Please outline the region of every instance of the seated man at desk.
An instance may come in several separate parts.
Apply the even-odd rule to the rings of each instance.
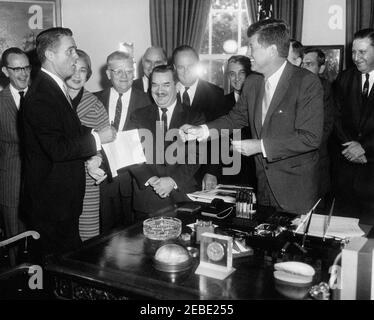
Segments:
[[[178,129],[187,119],[197,125],[203,123],[204,119],[201,113],[187,108],[177,101],[176,74],[172,66],[156,66],[150,76],[151,93],[155,103],[137,110],[131,115],[130,122],[131,129],[139,129],[140,136],[152,138],[143,142],[147,163],[130,168],[135,179],[133,201],[137,221],[147,217],[151,214],[155,215],[166,213],[167,209],[172,209],[175,203],[188,200],[187,193],[196,191],[198,186],[193,176],[199,168],[199,164],[189,164],[187,160],[188,153],[185,145],[181,140],[177,141],[178,135]],[[174,143],[185,151],[182,161],[171,163],[173,156],[168,153]],[[175,128],[175,135],[167,131]]]

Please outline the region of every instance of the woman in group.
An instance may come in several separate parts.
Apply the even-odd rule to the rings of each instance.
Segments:
[[[91,62],[89,57],[83,50],[76,50],[79,57],[76,63],[76,68],[75,72],[66,82],[73,106],[76,110],[81,123],[86,126],[98,130],[109,125],[109,118],[104,106],[97,98],[97,97],[85,89],[84,86],[89,79],[92,73],[91,66]],[[98,235],[100,231],[100,218],[99,214],[100,202],[100,198],[99,183],[103,181],[106,176],[103,170],[99,168],[102,160],[100,153],[92,157],[86,161],[86,188],[83,203],[83,209],[79,221],[79,230],[82,241],[88,240],[88,239]]]

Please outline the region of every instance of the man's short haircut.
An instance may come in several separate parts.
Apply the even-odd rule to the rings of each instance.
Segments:
[[[162,65],[156,66],[153,70],[150,75],[150,84],[152,84],[153,76],[156,73],[164,73],[171,72],[173,76],[174,83],[176,83],[178,81],[177,74],[173,65],[171,64],[167,64],[169,65]]]
[[[298,57],[302,58],[303,54],[303,47],[302,43],[294,39],[290,39],[290,44],[292,48],[293,53],[297,55],[297,57]]]
[[[251,72],[251,63],[250,59],[246,56],[240,55],[232,55],[228,60],[228,65],[231,63],[238,63],[243,67],[246,74],[247,77]]]
[[[1,57],[1,66],[8,66],[9,61],[8,60],[9,55],[14,54],[22,55],[27,56],[25,52],[19,48],[17,47],[11,47],[7,49],[6,49],[3,53]]]
[[[354,36],[353,40],[360,39],[369,38],[371,41],[371,45],[374,46],[374,29],[372,28],[366,28],[368,29],[364,29],[357,31],[354,35]]]
[[[303,54],[304,56],[309,53],[315,53],[317,54],[317,58],[318,66],[320,67],[325,64],[326,60],[326,57],[324,53],[321,49],[313,47],[309,48],[305,48]]]
[[[162,55],[163,60],[166,62],[167,62],[167,56],[166,52],[162,47],[158,46],[152,46],[148,48],[147,49],[144,54],[142,58],[144,58],[144,57],[148,51],[152,49],[156,49],[160,51]]]
[[[290,41],[290,37],[289,28],[286,22],[282,20],[271,19],[267,19],[256,22],[248,27],[247,34],[248,38],[249,38],[256,34],[258,35],[258,43],[266,47],[272,45],[276,45],[278,50],[279,57],[287,58],[288,56]]]
[[[188,45],[182,45],[175,48],[172,54],[172,63],[175,64],[175,59],[178,53],[184,52],[188,52],[188,51],[192,52],[198,61],[199,61],[199,55],[196,50],[192,47]]]
[[[107,66],[109,65],[110,61],[115,60],[129,60],[133,61],[133,57],[127,53],[123,51],[113,51],[107,58]]]
[[[87,67],[87,78],[86,80],[88,81],[92,74],[91,60],[88,54],[82,50],[78,49],[76,51],[79,57],[80,58],[84,61]]]
[[[71,30],[67,28],[59,27],[54,27],[56,28],[51,28],[41,32],[37,37],[36,40],[36,49],[38,57],[40,61],[40,63],[44,63],[46,59],[45,54],[45,53],[48,49],[52,49],[53,50],[59,43],[61,37],[66,36],[73,36],[73,34]]]

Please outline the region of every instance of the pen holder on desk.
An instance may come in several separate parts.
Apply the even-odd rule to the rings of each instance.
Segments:
[[[205,232],[214,233],[215,226],[213,225],[212,221],[210,221],[196,220],[195,231],[196,229],[196,243],[200,243],[201,235]]]
[[[236,217],[239,218],[247,219],[252,220],[256,212],[256,208],[257,206],[255,193],[251,190],[246,189],[242,189],[236,192]]]

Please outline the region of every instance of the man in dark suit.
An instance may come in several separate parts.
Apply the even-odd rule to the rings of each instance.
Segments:
[[[344,71],[336,80],[335,97],[338,115],[336,121],[336,134],[341,146],[334,186],[337,198],[337,213],[359,218],[361,223],[374,224],[374,113],[373,109],[374,101],[374,91],[372,87],[374,80],[374,29],[364,29],[355,33],[352,48],[352,56],[355,66]]]
[[[227,113],[235,106],[240,97],[245,80],[251,72],[251,64],[250,60],[247,56],[237,55],[229,57],[227,64],[227,74],[232,91],[226,95],[225,94]],[[222,175],[218,183],[227,184],[235,184],[251,186],[256,189],[255,165],[253,157],[248,157],[241,155],[241,169],[239,173],[234,175]],[[241,139],[251,139],[251,134],[250,129],[248,126],[241,129]]]
[[[199,167],[199,164],[187,164],[188,151],[183,158],[174,163],[171,155],[165,151],[173,145],[187,151],[185,144],[178,138],[178,128],[188,119],[191,123],[198,124],[205,122],[203,116],[199,113],[182,105],[177,99],[176,80],[175,72],[172,66],[157,66],[151,74],[151,92],[155,103],[136,111],[132,114],[130,127],[151,133],[151,140],[145,140],[144,144],[146,152],[147,163],[130,168],[136,180],[134,187],[134,207],[137,213],[137,219],[144,219],[150,215],[166,213],[169,208],[173,212],[173,207],[176,203],[188,200],[186,193],[197,191],[197,185],[194,175]],[[164,141],[165,131],[167,133]],[[150,136],[145,133],[145,137]]]
[[[147,49],[142,57],[143,76],[140,78],[133,81],[133,88],[136,88],[146,93],[150,93],[149,77],[154,67],[161,65],[167,65],[167,59],[166,52],[160,47],[154,46],[147,48]]]
[[[31,68],[28,57],[20,48],[13,47],[4,51],[1,58],[2,64],[2,71],[9,80],[10,84],[3,89],[0,93],[0,198],[0,219],[3,221],[5,229],[5,236],[9,238],[25,230],[19,212],[20,197],[21,175],[21,156],[19,132],[19,121],[18,112],[23,101],[29,85]],[[10,250],[10,263],[14,267],[16,256],[16,250]]]
[[[113,86],[95,94],[104,105],[108,112],[109,118],[115,128],[119,131],[123,131],[128,130],[130,115],[137,109],[141,108],[150,104],[150,100],[147,94],[142,91],[132,87],[134,74],[133,59],[127,53],[119,51],[115,51],[108,56],[106,73]],[[134,216],[132,206],[132,180],[128,170],[126,168],[119,170],[117,177],[107,179],[100,185],[101,195],[101,232],[107,232],[115,227],[131,225],[134,221]],[[110,173],[109,169],[105,170]]]
[[[321,49],[317,48],[308,48],[304,50],[302,67],[318,75],[323,87],[324,95],[324,121],[322,141],[319,149],[320,163],[320,167],[319,171],[320,175],[319,184],[319,195],[322,199],[321,205],[319,207],[321,208],[327,205],[328,199],[327,198],[331,190],[330,158],[328,145],[329,140],[334,124],[335,113],[334,111],[333,96],[330,82],[321,76],[325,70],[325,62],[326,60],[325,55]]]
[[[286,23],[280,20],[268,19],[252,24],[248,29],[249,47],[252,70],[262,74],[251,74],[245,82],[240,99],[233,109],[229,114],[198,128],[186,124],[181,129],[183,139],[191,138],[187,134],[199,139],[203,139],[209,137],[209,129],[236,128],[250,125],[253,139],[231,142],[234,149],[248,156],[255,155],[256,171],[258,183],[257,197],[260,205],[271,206],[279,210],[291,212],[296,214],[305,213],[312,208],[317,199],[318,183],[318,149],[321,142],[323,127],[323,92],[321,84],[317,76],[303,69],[293,66],[286,60],[289,47],[289,29]]]
[[[83,198],[85,190],[85,168],[84,163],[87,158],[96,154],[101,148],[101,144],[114,140],[116,131],[110,126],[97,132],[81,124],[68,96],[64,80],[72,75],[75,69],[75,63],[78,58],[76,47],[71,30],[66,28],[52,28],[39,33],[36,42],[38,56],[42,64],[42,68],[29,90],[24,102],[21,113],[25,151],[24,158],[24,200],[31,227],[40,233],[41,254],[60,253],[80,247],[81,241],[79,236],[78,223],[82,208]]]
[[[211,121],[226,113],[224,94],[222,89],[217,86],[199,78],[198,68],[199,66],[199,56],[195,49],[187,45],[182,45],[174,49],[172,56],[173,63],[177,72],[179,82],[177,83],[178,98],[186,107],[194,109],[203,114],[207,121]],[[218,178],[221,173],[221,166],[217,164],[211,164],[218,159],[212,159],[208,153],[208,164],[202,166],[197,175],[197,179],[202,182],[202,190],[208,190],[216,187]]]

